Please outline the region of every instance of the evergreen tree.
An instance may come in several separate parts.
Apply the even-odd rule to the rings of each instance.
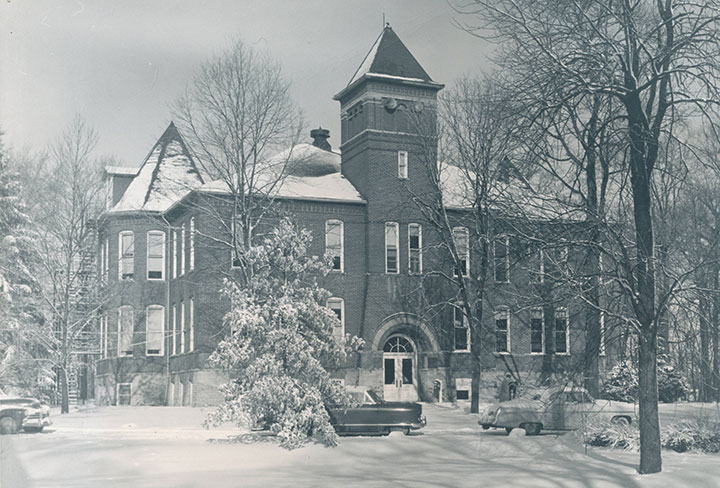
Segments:
[[[311,237],[308,231],[299,229],[285,218],[266,237],[262,245],[252,246],[246,254],[246,266],[253,271],[244,285],[229,281],[225,287],[233,304],[224,319],[229,335],[210,357],[210,364],[226,371],[233,380],[220,388],[226,400],[210,415],[209,423],[217,424],[228,421],[247,425],[264,424],[276,433],[285,447],[297,447],[312,436],[327,445],[336,445],[337,439],[326,409],[330,406],[347,404],[344,387],[332,381],[330,372],[345,361],[349,352],[360,346],[360,339],[333,334],[341,326],[335,314],[324,305],[330,293],[317,285],[317,278],[329,269],[320,258],[307,255]]]
[[[26,211],[18,176],[0,139],[0,316],[3,320],[0,330],[0,384],[9,392],[46,397],[52,383],[50,366],[45,359],[45,349],[35,340],[42,325],[36,308],[37,283],[31,270],[35,261],[33,253],[35,239],[30,219]]]

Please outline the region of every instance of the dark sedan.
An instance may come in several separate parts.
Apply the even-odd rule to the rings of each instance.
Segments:
[[[422,407],[419,403],[405,402],[385,402],[380,399],[375,392],[369,390],[361,392],[350,392],[353,402],[353,407],[330,409],[330,417],[337,433],[342,435],[361,434],[372,434],[381,435],[388,434],[393,431],[401,431],[408,435],[411,430],[420,429],[426,425],[426,420],[422,413]]]

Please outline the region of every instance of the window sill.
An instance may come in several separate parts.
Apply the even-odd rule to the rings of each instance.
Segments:
[[[163,278],[147,278],[147,281],[154,282],[163,282],[166,280]]]
[[[470,350],[453,350],[453,353],[468,354],[472,353],[471,352]]]
[[[541,356],[545,354],[544,350],[543,352],[530,352],[530,355],[533,356]]]
[[[572,355],[568,352],[555,352],[554,354],[557,356],[569,356]]]

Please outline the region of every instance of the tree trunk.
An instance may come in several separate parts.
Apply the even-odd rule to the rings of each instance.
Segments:
[[[662,468],[660,431],[659,427],[658,410],[657,367],[657,337],[651,327],[643,327],[639,339],[639,368],[638,372],[639,390],[639,424],[641,449],[640,454],[640,464],[639,473],[646,474],[660,472]]]
[[[60,373],[61,393],[61,414],[65,414],[69,413],[69,388],[67,370],[67,361],[64,360],[59,372]]]
[[[710,401],[710,395],[712,388],[712,378],[710,366],[711,365],[710,348],[710,339],[709,328],[711,320],[711,315],[712,311],[707,299],[703,297],[700,300],[699,312],[700,318],[699,322],[700,328],[700,390],[699,399],[704,402]]]
[[[712,318],[711,322],[712,350],[712,379],[711,377],[712,392],[710,400],[720,402],[720,296],[718,296],[720,285],[719,281],[720,274],[720,270],[714,268],[714,291],[712,299]]]
[[[587,302],[585,314],[586,328],[584,365],[584,386],[593,397],[597,399],[599,392],[599,362],[601,335],[599,286],[599,252],[594,246],[590,246],[588,260],[588,275],[589,277],[585,293]]]

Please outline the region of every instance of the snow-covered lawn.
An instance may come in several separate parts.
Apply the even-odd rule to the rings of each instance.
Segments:
[[[638,454],[594,448],[585,451],[572,434],[563,435],[547,434],[533,437],[507,436],[504,430],[481,431],[475,416],[449,406],[423,405],[429,426],[411,436],[395,435],[384,437],[343,437],[337,449],[311,445],[292,451],[279,448],[269,436],[225,427],[205,431],[200,424],[207,410],[176,407],[103,407],[54,416],[54,425],[42,434],[0,437],[0,486],[77,487],[116,486],[149,487],[344,486],[380,487],[385,486],[423,487],[452,486],[604,487],[720,487],[720,456],[714,455],[664,453],[664,472],[657,475],[641,476],[636,473]]]

